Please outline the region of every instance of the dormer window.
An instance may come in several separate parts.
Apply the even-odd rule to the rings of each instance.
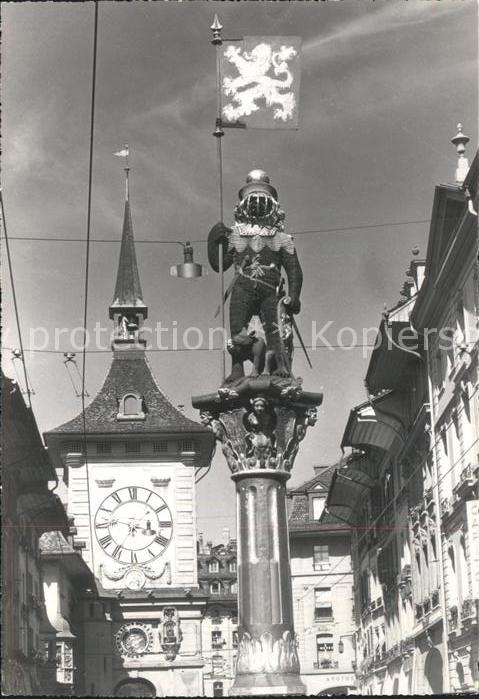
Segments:
[[[119,411],[117,415],[117,420],[127,421],[126,420],[132,421],[143,420],[145,419],[145,414],[143,410],[143,401],[140,395],[132,392],[124,395],[119,402]]]

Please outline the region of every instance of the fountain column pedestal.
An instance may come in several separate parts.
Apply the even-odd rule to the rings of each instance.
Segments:
[[[306,689],[300,678],[300,667],[294,630],[288,527],[286,504],[286,484],[302,439],[308,426],[316,423],[316,406],[321,405],[322,395],[317,393],[305,393],[297,382],[268,376],[246,378],[234,388],[220,388],[217,393],[194,398],[193,405],[201,410],[202,422],[213,430],[230,467],[237,494],[238,594],[239,638],[235,681],[231,689],[232,696],[251,696],[279,694],[305,695]]]

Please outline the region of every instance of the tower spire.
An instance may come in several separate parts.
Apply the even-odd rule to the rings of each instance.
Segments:
[[[109,308],[109,317],[115,322],[113,349],[125,349],[131,347],[138,349],[138,345],[144,346],[145,342],[140,337],[140,329],[143,322],[147,317],[148,308],[144,303],[137,263],[130,204],[129,177],[130,168],[125,166],[125,204],[120,255],[113,301]]]

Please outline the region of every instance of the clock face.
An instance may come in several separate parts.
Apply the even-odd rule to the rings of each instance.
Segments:
[[[148,627],[144,624],[133,623],[122,626],[115,635],[117,647],[121,654],[132,656],[143,654],[148,650],[152,642],[151,633]]]
[[[109,495],[98,508],[94,523],[97,540],[106,554],[120,563],[129,564],[147,563],[161,556],[171,541],[173,528],[172,515],[164,499],[156,493],[146,488],[137,486],[127,486],[119,489]]]

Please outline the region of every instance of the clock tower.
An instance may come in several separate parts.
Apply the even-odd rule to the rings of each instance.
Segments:
[[[74,519],[78,541],[84,542],[84,558],[95,575],[98,591],[84,591],[85,638],[80,641],[88,671],[84,683],[85,691],[91,695],[122,696],[196,696],[202,693],[202,670],[200,625],[206,598],[198,586],[196,552],[195,474],[197,468],[208,465],[212,455],[213,439],[211,432],[188,418],[172,405],[156,383],[147,360],[142,328],[148,309],[143,299],[136,258],[129,195],[127,170],[127,183],[120,257],[113,301],[109,308],[109,315],[114,324],[111,365],[102,387],[83,413],[46,434],[45,440],[64,485],[67,513]]]

